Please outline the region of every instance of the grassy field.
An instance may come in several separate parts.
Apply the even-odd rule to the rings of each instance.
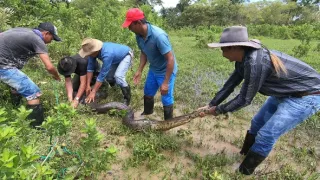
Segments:
[[[70,149],[76,147],[82,134],[80,130],[84,125],[84,120],[92,117],[97,119],[98,130],[103,133],[104,139],[101,148],[109,147],[113,145],[119,150],[117,158],[112,164],[111,170],[101,174],[93,179],[236,179],[320,179],[320,145],[319,134],[320,122],[318,116],[313,117],[292,131],[280,138],[270,155],[257,169],[255,175],[245,177],[235,172],[244,157],[239,154],[246,131],[250,126],[251,118],[265,100],[264,96],[258,95],[251,105],[237,112],[228,115],[228,116],[197,118],[188,124],[163,132],[134,132],[122,125],[119,117],[105,114],[94,114],[88,107],[81,105],[78,109],[78,115],[73,124],[72,131],[65,136],[64,140]],[[196,47],[197,41],[194,37],[182,36],[173,32],[170,36],[178,62],[179,68],[176,81],[175,96],[175,107],[174,116],[178,116],[192,111],[207,104],[214,96],[217,91],[223,84],[233,70],[234,64],[223,58],[219,50]],[[42,100],[47,110],[47,115],[51,115],[49,110],[56,104],[55,94],[59,95],[59,102],[66,102],[64,82],[59,83],[53,82],[44,70],[43,65],[35,62],[29,62],[24,71],[39,85],[43,92]],[[300,43],[296,40],[281,40],[257,37],[271,49],[275,49],[292,54],[292,48]],[[133,96],[132,105],[137,115],[142,112],[143,104],[143,83],[133,87],[132,78],[134,72],[130,71],[127,77],[132,86]],[[121,92],[119,87],[105,89],[108,93],[108,98],[101,102],[121,101]],[[310,52],[308,56],[302,59],[320,71],[319,52]],[[159,93],[156,97],[155,112],[150,118],[159,120],[163,119],[161,103]],[[2,95],[1,106],[11,107],[5,95],[9,92],[5,91]],[[43,144],[43,149],[39,149],[40,153],[47,151],[48,139],[44,138],[38,141]],[[135,70],[139,63],[137,57],[133,70]]]

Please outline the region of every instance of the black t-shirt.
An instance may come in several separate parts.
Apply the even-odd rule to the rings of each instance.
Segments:
[[[77,64],[77,66],[74,73],[80,76],[86,75],[87,71],[88,60],[83,58],[78,54],[75,55],[70,57],[76,60]],[[99,66],[99,63],[97,62],[96,63],[95,70],[96,72]],[[64,76],[66,77],[70,77],[70,75],[68,76]]]

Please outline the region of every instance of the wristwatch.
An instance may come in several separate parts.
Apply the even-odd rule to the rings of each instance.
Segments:
[[[79,97],[75,97],[75,100],[78,101],[79,101]]]

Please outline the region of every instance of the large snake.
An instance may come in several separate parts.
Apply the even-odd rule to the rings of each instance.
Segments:
[[[124,110],[127,112],[126,113],[122,119],[122,123],[131,129],[137,131],[150,130],[154,130],[165,131],[181,125],[185,124],[189,122],[193,119],[197,117],[199,117],[199,111],[195,111],[191,113],[173,118],[169,120],[163,121],[144,119],[135,120],[134,117],[134,113],[132,109],[126,105],[122,103],[118,102],[109,102],[111,103],[100,104],[90,105],[94,112],[95,111],[99,113],[106,113],[111,110],[113,109]]]

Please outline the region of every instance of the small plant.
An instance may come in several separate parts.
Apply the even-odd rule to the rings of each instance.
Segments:
[[[199,34],[195,35],[195,38],[197,42],[196,45],[196,47],[201,48],[206,48],[208,43],[210,43],[214,41],[215,39],[214,33],[209,30],[207,31],[209,32],[202,32]]]
[[[196,163],[196,168],[200,171],[202,172],[202,177],[203,175],[204,179],[213,179],[217,180],[222,179],[222,177],[218,171],[215,169],[219,169],[219,167],[221,167],[232,164],[233,163],[233,159],[231,158],[223,151],[220,153],[212,155],[207,155],[203,157],[201,157],[197,154],[192,153],[187,151],[185,155]]]
[[[30,129],[29,124],[31,121],[25,119],[31,111],[26,109],[22,105],[18,110],[14,110],[12,114],[16,114],[16,116],[10,117],[7,116],[8,114],[4,108],[0,108],[0,166],[1,170],[0,175],[0,179],[29,179],[35,174],[41,177],[48,179],[52,179],[55,170],[51,168],[49,164],[42,166],[37,160],[41,157],[37,154],[39,146],[38,146],[33,142],[36,138],[37,134],[31,134],[35,130]],[[29,136],[34,137],[30,140]],[[26,137],[26,133],[30,135]]]
[[[178,142],[173,139],[173,138],[160,133],[148,132],[144,134],[143,134],[133,137],[131,141],[129,141],[127,145],[129,146],[129,148],[133,149],[132,155],[133,155],[129,160],[129,164],[135,167],[141,164],[142,162],[147,161],[147,167],[151,169],[151,170],[155,170],[159,167],[159,163],[166,158],[165,157],[161,152],[164,150],[178,150],[180,146]]]
[[[111,169],[110,168],[110,162],[116,157],[117,149],[113,146],[110,147],[106,149],[101,149],[100,147],[100,143],[103,138],[103,135],[97,131],[96,126],[96,120],[92,119],[90,119],[85,121],[85,127],[82,131],[82,132],[86,133],[86,137],[82,138],[81,141],[80,154],[82,158],[82,164],[80,172],[83,177],[93,176],[96,172],[97,173]]]
[[[294,47],[292,51],[293,51],[295,56],[298,57],[302,57],[307,56],[308,53],[311,47],[309,43],[310,42],[303,42],[299,45]]]
[[[72,118],[74,118],[76,114],[76,111],[68,104],[62,103],[55,107],[54,108],[54,112],[51,114],[54,114],[54,116],[48,116],[46,120],[42,125],[47,131],[50,137],[56,137],[64,135],[69,131],[72,125],[71,122]]]

